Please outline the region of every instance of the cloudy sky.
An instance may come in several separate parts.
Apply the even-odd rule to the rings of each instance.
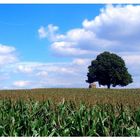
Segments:
[[[89,5],[46,5],[1,5],[0,6],[0,89],[27,88],[37,88],[67,87],[76,87],[85,88],[89,86],[85,81],[87,78],[87,68],[90,64],[91,60],[95,59],[98,54],[105,51],[109,51],[120,55],[125,61],[129,72],[132,76],[134,82],[126,87],[129,88],[139,88],[140,74],[140,5],[99,5],[95,4]]]

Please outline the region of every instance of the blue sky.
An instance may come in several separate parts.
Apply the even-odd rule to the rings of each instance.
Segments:
[[[140,43],[139,39],[140,31],[139,29],[140,25],[140,5],[102,5],[92,4],[87,5],[83,4],[71,4],[65,5],[57,4],[53,5],[49,4],[44,4],[17,5],[19,4],[6,5],[0,4],[0,11],[0,68],[1,79],[0,89],[18,88],[27,88],[50,87],[88,87],[88,83],[85,83],[86,78],[87,68],[93,58],[94,60],[98,54],[104,51],[108,51],[119,54],[126,62],[129,71],[132,75],[134,80],[133,84],[128,85],[127,88],[135,87],[139,87],[140,73],[139,75],[140,67]]]
[[[58,60],[58,57],[53,57],[49,49],[49,42],[46,40],[39,40],[37,31],[40,26],[45,26],[49,24],[53,24],[58,26],[61,28],[60,32],[63,33],[72,28],[81,27],[81,22],[86,18],[92,19],[98,12],[99,14],[99,8],[103,7],[101,6],[103,5],[48,5],[50,4],[42,5],[44,4],[38,5],[16,5],[12,4],[14,5],[0,5],[0,30],[2,35],[0,39],[0,41],[4,44],[11,44],[16,47],[17,50],[20,54],[23,61],[34,61],[53,62]],[[66,57],[65,59],[61,60],[65,61]]]

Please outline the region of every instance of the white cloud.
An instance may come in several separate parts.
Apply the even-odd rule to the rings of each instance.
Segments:
[[[17,61],[17,59],[14,55],[10,54],[6,55],[0,55],[0,66],[7,64],[12,63]]]
[[[95,33],[98,38],[103,38],[107,40],[114,41],[118,44],[112,44],[111,49],[115,51],[126,51],[126,49],[128,49],[132,51],[140,51],[139,45],[140,45],[139,35],[140,31],[139,27],[140,25],[140,5],[129,5],[115,6],[109,5],[111,6],[107,6],[101,10],[101,13],[92,20],[85,19],[83,22],[83,28],[87,30],[89,30]]]
[[[20,63],[15,63],[17,64],[13,65],[13,69],[15,69],[15,72],[18,73],[24,73],[22,74],[26,73],[24,74],[28,73],[32,74],[33,76],[37,75],[35,76],[48,76],[50,72],[50,74],[52,74],[56,73],[57,74],[73,74],[75,70],[74,65],[75,65],[74,62],[64,63],[47,63],[31,62],[22,62]]]
[[[20,64],[17,66],[17,70],[18,72],[27,73],[32,73],[32,69],[31,66],[28,66]]]
[[[105,8],[101,9],[101,13],[92,20],[90,21],[87,19],[86,18],[83,22],[83,27],[88,30],[92,31],[99,35],[104,35],[107,34],[108,36],[103,36],[109,38],[113,36],[114,37],[119,37],[120,35],[124,35],[128,36],[134,33],[134,34],[139,30],[137,30],[139,26],[140,22],[139,17],[140,19],[140,7],[138,4],[137,6],[131,5],[123,5],[119,6],[107,5]],[[103,32],[101,31],[105,31],[105,33]],[[110,34],[112,36],[109,36]],[[112,31],[114,32],[111,32]]]
[[[126,55],[128,56],[123,56],[123,58],[127,64],[132,66],[136,65],[140,65],[140,55],[130,54]]]
[[[94,54],[94,52],[86,50],[85,50],[78,48],[74,47],[76,46],[76,43],[74,42],[54,42],[51,46],[51,47],[53,51],[53,53],[55,53],[62,56],[77,56],[75,57],[80,56],[82,56],[80,55],[85,56]]]
[[[5,65],[11,63],[17,62],[18,60],[18,58],[17,58],[15,53],[16,51],[15,47],[11,46],[4,45],[0,44],[0,66]]]
[[[15,51],[15,48],[12,46],[8,46],[0,44],[0,54],[7,54],[11,53]]]
[[[48,76],[48,72],[44,71],[41,71],[36,74],[36,75],[40,77],[47,77]]]
[[[86,87],[84,88],[88,87],[88,83],[84,82],[87,78],[87,72],[88,68],[87,68],[90,64],[91,63],[91,59],[75,58],[72,62],[64,63],[48,63],[28,62],[22,62],[14,65],[10,70],[12,71],[17,70],[17,66],[18,67],[24,66],[26,68],[30,67],[32,70],[31,72],[30,70],[30,75],[27,75],[27,73],[23,71],[16,71],[16,73],[12,73],[12,81],[16,76],[16,81],[14,81],[11,87],[12,88],[29,88],[50,87]],[[135,66],[130,68],[129,70],[132,75],[133,75],[134,79],[138,79],[137,78],[136,74],[140,74],[139,73],[140,68],[136,67],[137,65]],[[138,69],[137,73],[135,69],[136,68]],[[5,86],[9,87],[10,86],[6,84]],[[131,60],[131,58],[127,58],[130,60]]]
[[[140,55],[139,55],[136,53],[124,53],[122,56],[123,59],[125,60],[127,68],[128,68],[128,70],[133,77],[134,81],[133,79],[134,83],[131,85],[135,85],[135,87],[140,79]]]
[[[140,42],[139,38],[140,30],[140,5],[118,5],[120,6],[107,5],[106,7],[101,9],[100,14],[91,20],[85,19],[82,24],[82,28],[77,28],[71,29],[67,31],[63,34],[59,34],[58,31],[59,27],[51,24],[49,24],[46,30],[47,34],[48,34],[47,38],[51,41],[51,46],[52,52],[58,55],[64,56],[75,57],[77,55],[81,57],[87,57],[95,54],[96,55],[104,50],[115,52],[119,52],[128,50],[133,51],[140,51]]]
[[[88,63],[92,60],[88,59],[78,58],[73,60],[73,64],[81,65],[85,65],[90,64]]]
[[[42,38],[46,38],[47,37],[47,33],[44,27],[42,25],[38,30],[39,37]]]
[[[63,56],[78,56],[76,55],[88,57],[90,54],[90,56],[94,54],[98,51],[102,49],[100,48],[104,49],[108,47],[108,48],[112,46],[112,44],[117,44],[117,42],[115,41],[111,41],[103,39],[101,39],[97,38],[95,34],[93,32],[85,30],[86,29],[72,29],[65,34],[67,35],[63,35],[64,37],[60,39],[56,39],[52,44],[51,47],[54,53],[55,52]]]
[[[57,33],[57,32],[59,29],[59,27],[57,26],[52,25],[54,24],[50,24],[46,27],[42,26],[38,29],[38,33],[40,38],[47,38],[51,41],[55,41],[60,39],[64,39],[65,36]]]
[[[18,87],[16,88],[20,87],[19,88],[27,87],[32,84],[31,83],[30,81],[26,81],[22,80],[24,81],[20,80],[22,81],[17,81],[13,82],[13,86]]]
[[[5,86],[11,88],[30,88],[49,87],[87,87],[87,83],[85,82],[86,78],[86,74],[87,66],[86,61],[88,60],[82,60],[82,58],[79,59],[75,59],[74,61],[65,63],[48,63],[28,62],[21,62],[10,65],[8,65],[4,70],[5,72],[8,68],[8,73],[10,74],[10,78],[8,84],[5,79],[5,81],[3,81],[3,87]],[[29,70],[29,74],[27,74],[28,72],[28,70],[29,66],[32,71]],[[20,70],[18,69],[17,71],[17,68],[20,68]],[[12,80],[14,79],[15,81]],[[12,81],[12,85],[11,83]]]

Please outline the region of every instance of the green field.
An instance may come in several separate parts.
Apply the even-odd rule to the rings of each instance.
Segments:
[[[140,136],[140,89],[83,89],[33,89],[31,90],[4,90],[0,91],[0,136]]]

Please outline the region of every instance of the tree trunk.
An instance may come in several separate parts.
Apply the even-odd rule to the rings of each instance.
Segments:
[[[110,84],[109,85],[108,83],[107,88],[110,89]]]

